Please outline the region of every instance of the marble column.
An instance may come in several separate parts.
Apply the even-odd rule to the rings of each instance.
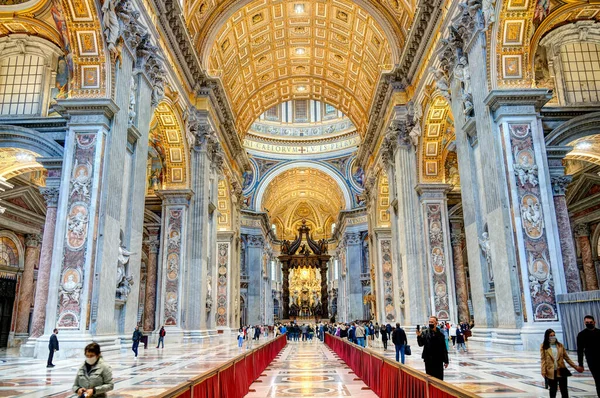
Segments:
[[[189,228],[190,234],[186,238],[188,242],[188,267],[185,285],[186,298],[184,327],[187,340],[196,340],[207,335],[207,298],[208,276],[213,274],[214,269],[209,263],[214,264],[211,258],[212,251],[210,247],[216,240],[214,224],[211,220],[211,213],[215,209],[210,195],[216,195],[218,179],[212,178],[216,163],[222,162],[222,150],[217,140],[216,133],[210,122],[208,113],[191,106],[187,123],[188,134],[194,137],[195,141],[191,151],[190,160],[191,188],[195,195],[190,202],[189,217]]]
[[[30,340],[37,338],[43,335],[44,331],[46,314],[46,306],[48,297],[50,274],[52,263],[57,217],[57,208],[59,200],[60,180],[62,165],[62,159],[43,164],[48,171],[48,176],[45,188],[40,188],[40,192],[44,198],[46,205],[46,217],[43,231],[36,289],[34,300],[34,307],[30,332]],[[29,356],[33,355],[33,347],[30,347],[30,353],[23,352],[23,355]]]
[[[430,282],[430,287],[433,313],[441,320],[449,321],[457,319],[452,269],[450,265],[450,242],[446,194],[453,188],[449,184],[420,184],[416,187],[420,197],[423,213],[426,251],[428,260],[428,267]]]
[[[564,272],[564,276],[566,283],[567,292],[578,292],[582,290],[581,281],[577,264],[576,252],[565,194],[568,186],[572,182],[572,177],[564,174],[563,160],[567,153],[571,151],[572,147],[567,146],[563,147],[547,147],[547,156],[554,199],[554,206],[558,230]]]
[[[452,225],[450,238],[453,252],[453,262],[455,283],[458,317],[455,321],[466,322],[470,321],[470,313],[468,305],[468,291],[466,273],[464,265],[463,250],[464,236],[461,223],[452,222]]]
[[[214,284],[216,289],[212,296],[217,298],[213,304],[216,308],[216,326],[217,330],[229,330],[235,326],[230,323],[231,318],[230,313],[233,310],[231,302],[232,280],[231,276],[232,274],[231,264],[232,260],[232,248],[233,232],[219,232],[217,243],[217,277]]]
[[[390,143],[391,162],[395,165],[390,171],[389,179],[394,180],[393,185],[396,191],[398,213],[396,231],[398,237],[399,255],[397,266],[401,271],[402,290],[405,294],[405,317],[403,321],[408,324],[425,324],[432,309],[429,300],[430,295],[425,260],[425,251],[422,233],[423,229],[422,215],[416,190],[418,180],[415,166],[417,162],[415,149],[412,140],[409,135],[411,127],[407,106],[397,106],[394,110],[394,114],[387,133]]]
[[[575,233],[578,242],[581,255],[585,280],[585,287],[587,291],[592,290],[598,290],[598,280],[592,255],[592,250],[590,240],[590,233],[589,226],[586,224],[582,223],[575,226]]]
[[[579,272],[577,264],[576,253],[568,211],[565,193],[567,187],[572,180],[572,176],[552,176],[551,180],[554,196],[554,202],[559,236],[564,270],[567,289],[569,293],[574,292],[578,292],[582,290],[581,281],[579,276]]]
[[[159,307],[158,324],[164,325],[172,339],[177,342],[183,342],[183,325],[188,314],[184,312],[187,307],[187,301],[196,299],[186,295],[183,289],[184,281],[189,273],[189,263],[186,258],[187,246],[190,242],[185,238],[188,234],[189,205],[193,192],[187,188],[180,190],[163,190],[155,192],[162,200],[162,219],[160,246],[159,252],[161,256]]]
[[[265,246],[264,238],[260,235],[247,235],[247,261],[248,277],[247,300],[247,323],[252,325],[261,323],[261,313],[265,314],[262,306],[261,297],[264,297],[263,288],[262,267],[264,244]]]
[[[362,285],[360,277],[361,275],[361,262],[362,246],[359,232],[348,232],[345,234],[346,258],[346,262],[348,273],[346,277],[348,280],[348,289],[346,297],[349,311],[346,318],[351,321],[363,319],[363,300]]]
[[[160,244],[157,232],[150,235],[147,244],[149,250],[148,255],[148,261],[146,265],[146,283],[144,307],[144,314],[143,329],[147,332],[154,331],[156,328],[155,324],[156,314],[157,273],[158,259]]]
[[[26,235],[26,245],[24,266],[24,270],[21,279],[21,284],[18,303],[18,308],[15,332],[15,337],[18,338],[22,336],[26,338],[28,331],[30,312],[33,301],[34,271],[40,255],[39,248],[41,237],[37,235]]]

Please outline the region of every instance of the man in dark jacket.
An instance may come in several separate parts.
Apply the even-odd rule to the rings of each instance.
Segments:
[[[401,363],[404,364],[405,362],[405,347],[407,343],[407,337],[405,331],[401,328],[399,323],[396,323],[396,327],[392,333],[392,341],[395,346],[396,352],[396,361],[399,362],[401,357]]]
[[[135,358],[137,359],[138,353],[138,348],[140,341],[142,337],[142,332],[140,331],[138,326],[136,326],[132,336],[132,340],[133,342],[132,346],[132,350],[135,354]]]
[[[595,321],[594,317],[590,315],[586,315],[584,321],[586,329],[580,332],[577,337],[578,365],[583,368],[583,359],[584,353],[588,364],[589,369],[594,379],[598,396],[600,396],[600,329],[595,327]]]
[[[59,343],[57,338],[58,330],[59,329],[55,329],[54,328],[53,333],[50,337],[49,344],[48,349],[49,347],[49,354],[47,362],[47,368],[52,368],[56,366],[52,363],[53,361],[54,352],[59,350]]]
[[[425,365],[426,373],[443,381],[443,374],[444,368],[447,368],[449,363],[448,354],[443,333],[437,328],[438,320],[436,316],[431,316],[429,319],[429,328],[426,330],[416,330],[418,346],[424,347],[422,355]]]
[[[382,324],[380,329],[381,337],[384,349],[385,352],[387,350],[387,346],[388,338],[387,328]]]

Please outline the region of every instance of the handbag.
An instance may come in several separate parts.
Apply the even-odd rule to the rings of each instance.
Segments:
[[[569,370],[569,369],[565,367],[566,368],[559,368],[558,371],[558,376],[561,377],[568,377],[572,376],[572,374]]]
[[[405,355],[412,355],[412,353],[410,345],[405,345]]]

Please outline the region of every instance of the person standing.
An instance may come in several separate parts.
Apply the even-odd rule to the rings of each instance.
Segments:
[[[84,363],[79,369],[73,385],[72,390],[79,397],[90,397],[105,398],[108,392],[113,390],[114,386],[111,367],[105,362],[101,356],[100,347],[97,343],[90,343],[85,347],[84,351],[86,359]]]
[[[553,329],[547,329],[544,336],[544,341],[540,348],[541,362],[541,373],[547,382],[549,389],[549,394],[550,398],[555,398],[557,393],[558,388],[560,388],[561,396],[567,398],[568,396],[567,378],[571,375],[565,365],[565,361],[575,369],[579,373],[583,372],[583,367],[575,365],[568,355],[563,345],[557,341],[555,333]]]
[[[583,367],[583,361],[584,353],[590,371],[594,379],[596,387],[597,395],[600,396],[600,329],[596,328],[595,320],[592,315],[587,315],[584,317],[585,329],[578,334],[577,339],[578,363],[580,367]]]
[[[359,321],[354,333],[356,338],[357,344],[358,345],[362,347],[365,347],[365,329]]]
[[[399,362],[401,358],[401,363],[404,364],[405,362],[405,347],[407,343],[407,337],[405,331],[401,328],[399,323],[396,323],[396,327],[392,333],[392,341],[395,347],[396,353],[396,361]]]
[[[243,348],[244,334],[244,332],[242,328],[240,328],[238,334],[237,341],[238,339],[238,346],[241,350]]]
[[[57,337],[58,331],[59,330],[55,328],[52,335],[50,336],[48,348],[49,348],[49,354],[47,362],[47,368],[52,368],[56,366],[53,363],[54,352],[59,351],[59,343]]]
[[[387,350],[388,337],[387,328],[382,323],[380,330],[382,343],[385,351]]]
[[[164,348],[164,338],[166,334],[166,332],[163,325],[161,328],[159,332],[159,339],[156,348],[160,348],[159,347],[162,343],[162,348]]]
[[[454,348],[456,344],[457,329],[457,325],[453,324],[452,323],[449,329],[449,335],[451,339],[453,347]]]
[[[140,341],[142,337],[142,333],[139,329],[139,326],[136,326],[132,336],[132,342],[133,340],[132,349],[135,355],[136,360],[138,356],[138,349]]]
[[[425,364],[426,373],[443,381],[443,376],[444,368],[447,368],[449,363],[448,354],[444,340],[444,336],[437,327],[438,319],[435,315],[429,318],[428,330],[416,330],[418,346],[423,347],[422,359],[424,360]]]

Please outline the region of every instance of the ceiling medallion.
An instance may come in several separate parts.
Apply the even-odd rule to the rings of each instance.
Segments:
[[[305,49],[300,47],[301,48],[296,48],[295,52],[297,56],[298,55],[305,55],[306,51]]]
[[[304,4],[298,3],[294,5],[294,12],[297,14],[301,14],[305,12],[305,9]]]
[[[257,13],[259,14],[255,14],[252,18],[252,23],[255,24],[259,23],[265,20],[264,19],[263,13]]]
[[[298,92],[305,92],[306,90],[306,86],[298,86],[297,89]]]

